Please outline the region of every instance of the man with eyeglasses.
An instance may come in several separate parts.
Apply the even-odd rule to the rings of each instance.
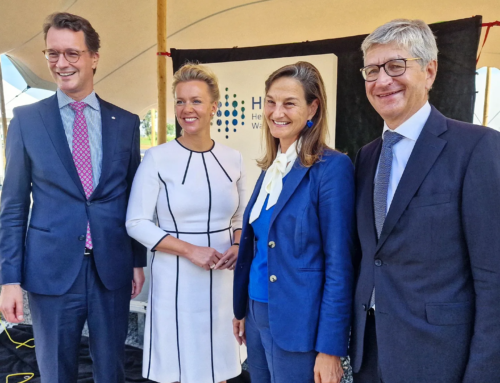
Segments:
[[[80,338],[86,320],[88,324],[90,350],[93,361],[94,381],[98,383],[124,383],[124,345],[127,333],[130,298],[138,295],[144,282],[145,248],[127,236],[125,218],[129,192],[140,158],[138,117],[99,98],[93,90],[93,80],[99,58],[100,38],[87,19],[67,13],[57,13],[49,16],[43,28],[46,45],[44,53],[50,71],[58,87],[56,95],[31,105],[16,108],[8,131],[6,151],[7,163],[1,203],[0,220],[0,310],[9,322],[18,323],[23,320],[23,298],[21,286],[28,291],[35,339],[37,359],[42,383],[73,383],[77,381]]]
[[[358,276],[353,310],[354,314],[350,351],[354,383],[426,383],[430,382],[459,383],[497,382],[500,376],[500,201],[498,194],[500,188],[500,134],[494,130],[446,118],[427,101],[437,70],[437,48],[435,38],[427,24],[418,20],[394,20],[378,28],[365,39],[362,45],[365,66],[361,70],[369,101],[384,121],[382,136],[360,149],[356,162],[356,200],[357,222],[361,252],[355,260]]]

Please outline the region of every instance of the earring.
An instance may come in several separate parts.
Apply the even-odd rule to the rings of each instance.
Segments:
[[[308,120],[306,124],[306,125],[308,128],[312,128],[312,127],[314,124],[312,120]]]

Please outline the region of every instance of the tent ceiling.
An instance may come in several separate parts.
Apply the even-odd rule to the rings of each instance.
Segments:
[[[429,23],[465,18],[475,15],[483,15],[483,23],[500,19],[500,3],[496,0],[478,0],[460,4],[453,0],[402,2],[383,0],[376,2],[353,2],[349,0],[328,1],[324,0],[168,0],[168,15],[167,22],[168,46],[180,49],[244,47],[325,39],[365,34],[387,21],[398,17],[419,18]],[[122,0],[118,2],[97,0],[30,0],[16,1],[0,0],[0,53],[6,53],[44,81],[52,81],[41,52],[45,48],[41,28],[46,15],[53,12],[66,10],[87,17],[99,33],[102,41],[101,57],[95,80],[96,91],[104,98],[136,113],[143,114],[157,103],[156,72],[156,0]],[[500,26],[491,29],[478,66],[494,66],[500,68]],[[168,58],[168,82],[172,77],[171,63]],[[43,83],[30,76],[35,86]],[[169,118],[173,118],[172,108],[169,108]],[[167,103],[172,106],[172,98]]]

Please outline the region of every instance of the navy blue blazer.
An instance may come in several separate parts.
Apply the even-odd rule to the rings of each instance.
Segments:
[[[500,378],[500,134],[491,129],[446,118],[433,107],[430,115],[415,145],[393,199],[379,240],[377,241],[373,210],[373,184],[382,144],[380,138],[365,146],[359,151],[356,164],[356,204],[357,224],[362,256],[356,263],[359,267],[354,306],[354,319],[351,348],[351,363],[356,373],[362,365],[366,313],[374,285],[376,290],[376,328],[380,367],[385,383],[462,382],[497,382]]]
[[[0,216],[0,284],[19,283],[28,291],[40,294],[57,295],[65,293],[75,281],[83,259],[87,222],[90,222],[97,271],[104,285],[112,291],[131,283],[134,266],[146,266],[146,249],[128,236],[125,227],[125,218],[129,192],[135,172],[140,162],[139,120],[137,116],[100,99],[102,126],[102,172],[98,185],[87,202],[68,144],[61,118],[56,95],[34,104],[16,108],[8,130],[6,150],[7,165],[2,193]],[[28,216],[32,197],[33,203],[28,228]]]
[[[352,251],[354,227],[354,186],[353,165],[346,155],[327,149],[321,161],[308,168],[302,167],[298,158],[288,176],[271,218],[269,232],[269,242],[275,242],[268,249],[268,274],[277,277],[275,282],[268,281],[269,295],[269,322],[274,341],[284,350],[298,352],[316,351],[339,356],[346,355],[350,328],[353,282]],[[254,256],[255,240],[253,229],[249,223],[249,216],[263,182],[264,172],[262,172],[244,214],[241,240],[234,281],[234,312],[237,319],[246,317],[250,268]]]

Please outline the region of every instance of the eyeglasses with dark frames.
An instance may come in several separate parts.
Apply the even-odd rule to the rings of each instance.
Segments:
[[[380,65],[374,64],[366,66],[360,69],[363,77],[366,82],[372,82],[377,80],[380,72],[380,68],[384,68],[384,70],[388,76],[395,77],[401,76],[406,72],[407,66],[407,61],[421,60],[421,58],[400,58],[390,60]]]
[[[87,50],[81,50],[83,51],[76,50],[72,50],[60,51],[49,49],[47,49],[42,51],[44,54],[47,60],[51,63],[55,63],[59,60],[59,56],[62,54],[69,63],[76,63],[79,59],[82,54],[83,53],[89,51]]]

